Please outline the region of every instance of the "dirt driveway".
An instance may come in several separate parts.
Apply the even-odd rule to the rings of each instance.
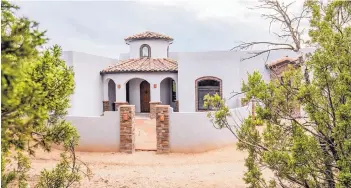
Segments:
[[[200,154],[173,154],[159,155],[154,152],[137,152],[131,155],[118,153],[96,153],[78,152],[77,155],[83,160],[88,163],[94,174],[91,180],[84,179],[79,187],[96,187],[143,188],[152,187],[159,188],[173,187],[171,188],[190,187],[198,187],[205,188],[209,187],[224,188],[245,187],[242,177],[245,171],[244,162],[245,153],[236,150],[235,146],[225,148]],[[38,179],[39,173],[43,168],[53,168],[58,161],[59,157],[59,151],[55,150],[49,154],[42,152],[37,152],[36,157],[32,161],[32,168],[30,178],[32,186]]]

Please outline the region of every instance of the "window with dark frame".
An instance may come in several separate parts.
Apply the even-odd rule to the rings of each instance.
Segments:
[[[198,85],[198,110],[211,110],[211,108],[207,107],[206,109],[204,106],[204,96],[208,94],[209,94],[212,96],[216,94],[220,94],[220,82],[216,80],[202,80],[197,83]]]
[[[140,50],[140,58],[146,57],[150,58],[151,56],[151,49],[149,45],[146,44],[142,44],[144,45],[141,45]]]

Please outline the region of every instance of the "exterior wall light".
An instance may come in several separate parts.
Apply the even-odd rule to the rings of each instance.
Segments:
[[[154,88],[157,88],[157,84],[154,84]]]
[[[164,122],[164,114],[161,114],[159,117],[160,121],[163,122]]]
[[[127,113],[123,113],[122,116],[123,120],[125,121],[129,120],[127,119],[129,118]]]
[[[121,87],[120,83],[119,85],[118,83],[117,88],[120,89]]]

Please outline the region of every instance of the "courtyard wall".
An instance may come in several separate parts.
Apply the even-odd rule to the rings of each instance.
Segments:
[[[206,112],[173,112],[173,108],[169,107],[169,151],[176,153],[197,153],[225,147],[236,143],[237,141],[233,134],[227,128],[220,129],[216,129],[208,117]],[[118,152],[120,148],[120,111],[105,111],[102,116],[66,116],[66,120],[71,123],[77,130],[80,138],[77,151],[94,152]],[[251,107],[249,106],[239,108],[230,110],[233,118],[234,119],[228,118],[230,123],[240,125],[243,119],[249,115]]]
[[[105,152],[114,152],[119,151],[120,141],[120,115],[119,111],[105,111],[103,116],[66,116],[66,120],[71,123],[77,130],[80,137],[79,143],[76,151]]]
[[[169,137],[170,148],[170,152],[192,153],[203,152],[224,147],[235,144],[237,140],[231,132],[227,128],[219,129],[215,128],[210,120],[207,116],[207,112],[173,112],[173,108],[170,108],[169,112],[169,117],[170,121],[169,125],[170,139]],[[228,118],[229,123],[233,125],[235,124],[240,125],[244,118],[248,117],[250,110],[250,106],[245,106],[243,107],[229,110],[233,117]]]

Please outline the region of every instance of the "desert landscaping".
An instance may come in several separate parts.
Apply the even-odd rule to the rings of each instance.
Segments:
[[[245,187],[242,177],[245,170],[244,161],[246,154],[237,150],[235,145],[229,146],[221,149],[200,153],[184,154],[184,153],[156,154],[156,138],[155,121],[143,119],[137,119],[136,124],[136,152],[132,154],[126,154],[118,152],[76,152],[77,156],[88,165],[92,172],[92,176],[90,179],[86,178],[82,180],[80,185],[76,184],[75,187],[117,187],[121,188],[166,187],[178,188],[179,187],[221,187],[219,188]],[[45,168],[52,168],[58,163],[61,150],[55,149],[50,153],[39,150],[34,158],[32,158],[32,167],[30,173],[31,184],[34,186],[38,179],[41,170]]]
[[[242,178],[245,171],[244,160],[246,154],[237,150],[235,145],[229,147],[198,154],[157,154],[154,152],[142,151],[138,151],[133,154],[89,152],[77,152],[77,154],[82,160],[88,164],[92,171],[93,175],[90,180],[86,178],[82,180],[80,185],[75,185],[75,187],[113,187],[126,188],[159,187],[219,187],[221,188],[246,187]],[[36,156],[32,158],[32,166],[29,175],[30,184],[34,185],[38,178],[41,170],[45,168],[52,168],[59,160],[59,150],[54,150],[50,154],[42,151],[37,151]]]

